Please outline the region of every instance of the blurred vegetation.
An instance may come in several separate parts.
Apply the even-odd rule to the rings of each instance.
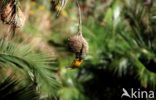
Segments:
[[[71,64],[75,56],[68,50],[67,46],[68,38],[72,35],[76,34],[78,29],[78,12],[75,0],[19,0],[21,10],[22,10],[26,18],[25,26],[21,29],[16,29],[16,34],[12,39],[8,40],[4,38],[8,33],[9,25],[7,25],[1,21],[0,24],[0,78],[0,99],[3,100],[13,99],[20,100],[91,100],[108,100],[121,99],[122,88],[140,88],[143,90],[156,90],[156,22],[156,1],[152,0],[79,0],[82,12],[82,27],[83,35],[89,44],[89,54],[84,59],[83,63],[80,68],[74,69],[65,68]]]

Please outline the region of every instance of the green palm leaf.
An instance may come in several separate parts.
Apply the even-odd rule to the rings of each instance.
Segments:
[[[0,67],[5,67],[3,66],[10,67],[8,66],[15,68],[19,71],[21,70],[28,74],[32,80],[32,82],[36,83],[36,85],[41,91],[39,92],[45,92],[49,95],[54,95],[56,90],[57,89],[59,85],[55,78],[54,69],[48,65],[52,59],[48,57],[46,57],[42,54],[39,53],[35,54],[28,48],[30,47],[23,44],[19,45],[14,45],[14,44],[10,42],[12,41],[8,42],[7,42],[3,39],[1,39],[0,44],[1,44],[0,49]]]
[[[34,86],[30,86],[29,84],[29,86],[25,85],[26,86],[21,85],[21,82],[13,78],[11,77],[13,76],[11,76],[7,77],[7,78],[3,80],[1,78],[0,83],[0,100],[31,100],[29,99],[34,100],[38,100],[39,98],[39,96],[37,92],[36,91]]]

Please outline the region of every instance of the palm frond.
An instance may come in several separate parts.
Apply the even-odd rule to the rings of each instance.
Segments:
[[[58,87],[59,85],[55,78],[54,72],[55,70],[51,67],[47,65],[50,64],[51,59],[48,57],[43,56],[43,54],[37,53],[39,54],[34,54],[29,48],[29,46],[21,45],[13,45],[10,40],[10,42],[6,42],[6,41],[2,39],[0,42],[1,45],[0,50],[0,63],[6,66],[9,66],[18,68],[20,71],[21,69],[23,70],[31,76],[32,82],[35,82],[38,88],[39,88],[43,91],[44,91],[50,95],[54,95],[55,91]],[[3,67],[2,65],[1,67]]]
[[[10,99],[17,100],[31,100],[29,99],[34,100],[38,100],[39,98],[39,96],[37,92],[36,91],[34,86],[30,86],[29,84],[29,86],[25,85],[26,86],[21,85],[21,82],[15,79],[11,76],[7,77],[7,78],[2,80],[1,78],[0,83],[0,100],[12,100]]]

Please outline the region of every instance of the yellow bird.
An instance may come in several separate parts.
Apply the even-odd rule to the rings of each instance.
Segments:
[[[80,66],[83,61],[82,59],[78,60],[80,59],[75,59],[69,67],[70,68],[76,68],[80,67]]]

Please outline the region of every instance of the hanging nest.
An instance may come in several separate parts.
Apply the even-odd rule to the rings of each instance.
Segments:
[[[18,11],[15,17],[15,24],[17,28],[20,28],[24,26],[25,22],[25,17],[23,13],[19,7],[18,10]]]
[[[25,17],[23,13],[19,7],[17,7],[17,4],[16,6],[15,1],[11,1],[13,2],[10,2],[6,4],[1,7],[1,13],[0,11],[1,16],[1,20],[6,24],[12,25],[11,24],[15,26],[16,28],[20,28],[24,26],[25,21]]]
[[[11,24],[13,17],[13,7],[11,3],[7,4],[3,9],[2,7],[1,14],[1,19],[4,23],[9,24]]]
[[[88,43],[87,42],[82,35],[78,34],[76,35],[75,35],[69,38],[68,45],[70,51],[76,54],[77,57],[83,56],[82,57],[86,56],[86,55],[88,52]]]
[[[81,23],[82,25],[81,18],[81,11],[80,6],[77,0],[78,11],[79,13],[79,24],[78,31],[77,35],[75,35],[69,38],[68,45],[70,51],[76,54],[76,58],[78,58],[80,60],[85,57],[88,52],[88,44],[84,37],[82,35],[82,27]]]

